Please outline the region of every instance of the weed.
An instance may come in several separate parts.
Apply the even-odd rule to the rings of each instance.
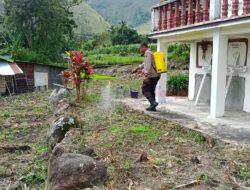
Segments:
[[[44,108],[40,107],[37,107],[33,108],[32,112],[36,113],[40,114],[38,113],[43,113],[44,112]]]
[[[157,158],[154,160],[154,164],[158,166],[163,165],[166,161],[166,159],[161,158]]]
[[[6,138],[8,134],[8,130],[9,129],[5,128],[1,131],[0,136],[0,142],[1,142],[6,139]]]
[[[38,155],[41,155],[47,152],[48,152],[48,146],[45,145],[47,144],[36,143],[38,144],[36,144],[33,146],[36,151],[37,156]]]
[[[250,168],[246,167],[247,168],[242,168],[240,171],[240,176],[246,181],[250,179]]]
[[[9,118],[10,116],[11,118],[11,114],[7,111],[5,111],[1,114],[1,118],[2,117],[5,119]]]
[[[207,184],[209,184],[209,180],[210,182],[209,177],[206,173],[203,177],[204,182]]]
[[[97,94],[93,94],[91,95],[86,95],[83,97],[84,101],[85,102],[92,103],[96,103],[100,101],[101,100],[101,96]]]
[[[194,139],[194,141],[198,144],[202,144],[200,143],[204,142],[204,137],[200,134],[202,133],[196,131],[192,133],[192,135]]]
[[[153,142],[157,142],[162,135],[163,137],[164,132],[163,131],[159,129],[155,129],[146,125],[139,124],[135,124],[131,126],[126,127],[122,127],[127,125],[125,124],[121,125],[123,126],[116,125],[110,128],[110,132],[115,135],[118,136],[120,137],[118,138],[131,138],[138,141],[143,142],[149,142],[147,143]]]
[[[47,166],[44,162],[43,160],[36,160],[38,161],[34,161],[30,166],[29,170],[30,172],[26,175],[24,177],[24,181],[29,185],[30,185],[36,186],[42,189],[45,184],[47,173]]]
[[[123,167],[126,172],[127,172],[131,169],[132,165],[132,162],[131,161],[126,159],[123,163]]]

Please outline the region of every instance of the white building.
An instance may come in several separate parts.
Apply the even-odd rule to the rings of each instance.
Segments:
[[[250,0],[167,0],[161,2],[152,8],[152,30],[149,37],[158,40],[158,51],[163,51],[167,54],[167,48],[169,43],[178,42],[189,43],[191,47],[189,81],[189,100],[194,102],[194,104],[206,104],[210,106],[210,116],[213,118],[224,116],[226,110],[235,110],[239,111],[250,112],[250,50],[249,46],[250,38]],[[166,75],[162,75],[160,85],[165,92],[166,80]]]

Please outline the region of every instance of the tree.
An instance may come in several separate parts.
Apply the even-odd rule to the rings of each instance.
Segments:
[[[73,18],[73,14],[69,10],[70,6],[73,6],[81,0],[70,0],[72,1],[64,0],[5,0],[5,17],[4,22],[5,30],[18,35],[21,39],[23,47],[32,51],[41,53],[49,57],[50,61],[57,61],[62,56],[60,56],[62,52],[67,46],[68,41],[72,39],[74,36],[73,30],[76,26]]]
[[[111,40],[113,45],[124,44],[131,44],[140,43],[140,37],[137,32],[137,31],[131,28],[130,28],[124,21],[119,24],[115,26],[111,26],[109,30]]]

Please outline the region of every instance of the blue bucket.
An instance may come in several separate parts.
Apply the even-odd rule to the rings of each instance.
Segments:
[[[136,90],[131,89],[130,92],[131,98],[137,99],[139,95],[139,92]]]

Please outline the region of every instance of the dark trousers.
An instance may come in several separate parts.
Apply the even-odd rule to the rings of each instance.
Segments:
[[[150,78],[146,79],[143,81],[142,90],[143,95],[147,98],[149,102],[155,101],[155,90],[158,82],[160,78],[161,77],[156,77],[154,78]]]

